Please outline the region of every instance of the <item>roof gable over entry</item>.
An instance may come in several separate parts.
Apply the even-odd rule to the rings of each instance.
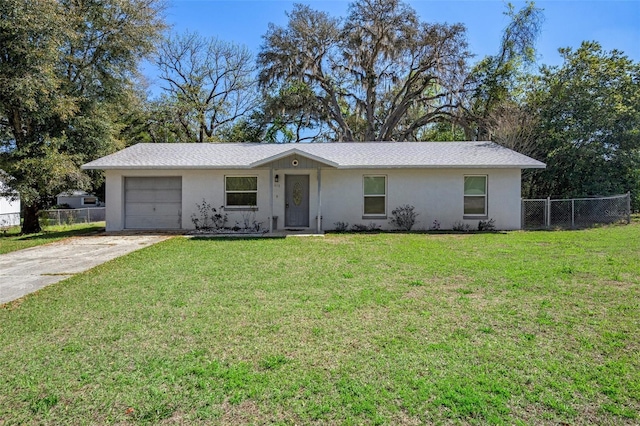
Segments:
[[[244,143],[212,143],[138,144],[84,165],[83,169],[248,169],[276,165],[292,156],[303,157],[322,167],[332,167],[340,169],[397,168],[545,168],[543,163],[491,142],[358,142],[350,143],[278,144]]]
[[[255,168],[267,166],[271,166],[278,169],[295,168],[306,168],[331,167],[335,168],[339,166],[337,163],[297,149],[292,149],[258,161],[253,163],[250,167]]]

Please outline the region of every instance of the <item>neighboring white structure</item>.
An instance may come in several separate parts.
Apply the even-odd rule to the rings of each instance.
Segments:
[[[6,186],[2,178],[4,173],[0,169],[0,228],[4,228],[12,226],[20,226],[20,209],[21,205],[19,195]]]
[[[367,225],[373,224],[384,229],[394,229],[389,222],[392,210],[401,205],[412,205],[419,215],[414,229],[429,229],[436,220],[442,229],[451,229],[455,224],[465,223],[475,228],[480,220],[494,219],[497,230],[521,229],[521,170],[527,168],[545,168],[543,163],[490,142],[372,142],[366,143],[282,144],[238,143],[230,144],[139,144],[83,165],[83,169],[101,169],[106,171],[106,197],[109,201],[106,213],[107,231],[131,229],[193,229],[192,215],[198,215],[197,206],[204,200],[216,208],[222,205],[229,218],[229,224],[240,223],[249,216],[269,229],[295,228],[316,232],[335,229],[338,222]]]
[[[90,194],[85,191],[81,190],[68,190],[70,191],[65,191],[57,195],[57,199],[56,203],[59,205],[67,204],[71,209],[89,208],[98,207],[102,207],[103,205],[100,201],[97,196]]]

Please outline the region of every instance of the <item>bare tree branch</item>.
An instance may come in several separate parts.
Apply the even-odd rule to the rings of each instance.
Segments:
[[[235,122],[257,106],[258,100],[252,55],[247,48],[215,39],[207,39],[196,33],[187,33],[167,38],[160,47],[156,62],[160,70],[160,78],[168,84],[163,88],[168,97],[175,103],[174,113],[179,116],[179,121],[187,135],[191,135],[193,141],[203,142],[216,140],[225,127]]]

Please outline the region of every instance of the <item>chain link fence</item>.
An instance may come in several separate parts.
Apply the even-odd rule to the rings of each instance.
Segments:
[[[592,226],[596,224],[605,224],[625,221],[630,224],[631,214],[630,193],[608,197],[567,199],[554,200],[549,198],[545,199],[522,199],[522,229],[573,228],[582,228]]]
[[[105,207],[100,208],[67,209],[44,210],[40,212],[41,223],[46,226],[57,225],[68,225],[72,224],[98,222],[105,221]]]

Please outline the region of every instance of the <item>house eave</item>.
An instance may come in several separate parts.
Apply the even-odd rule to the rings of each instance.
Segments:
[[[542,169],[546,168],[546,164],[536,165],[506,164],[498,165],[488,165],[466,164],[458,164],[456,165],[348,165],[336,167],[339,169],[535,169]]]
[[[222,166],[200,165],[122,165],[113,165],[101,166],[83,165],[80,169],[87,170],[227,170],[231,169],[240,170],[248,170],[251,168],[247,166]]]
[[[546,168],[546,164],[536,165],[524,165],[520,164],[506,165],[479,165],[469,164],[447,165],[342,165],[332,165],[324,163],[328,168],[349,170],[362,169],[542,169]],[[101,166],[83,165],[80,169],[87,170],[250,170],[258,168],[266,164],[253,165],[241,166],[236,165],[224,166],[198,165],[174,165],[170,166],[164,165],[117,165]]]

